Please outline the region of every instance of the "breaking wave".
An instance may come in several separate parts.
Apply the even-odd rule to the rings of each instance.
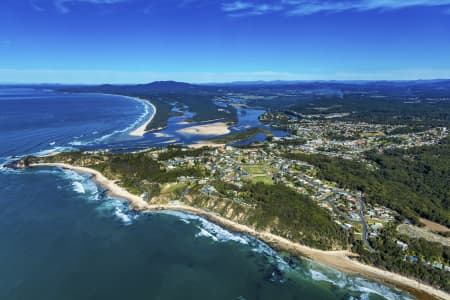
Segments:
[[[367,280],[363,278],[346,276],[346,275],[338,271],[328,268],[313,261],[309,261],[308,266],[310,278],[315,281],[327,282],[342,289],[345,289],[360,294],[358,299],[370,299],[370,295],[377,295],[386,299],[393,300],[412,300],[412,298],[403,292],[395,288],[387,286],[383,284]]]
[[[138,127],[142,124],[144,120],[148,119],[150,114],[154,114],[155,113],[153,110],[152,106],[145,100],[144,100],[137,98],[122,96],[126,98],[139,102],[143,107],[145,111],[139,116],[137,120],[127,127],[123,129],[119,130],[116,130],[109,134],[103,136],[94,140],[93,143],[97,143],[102,142],[116,135],[120,134],[127,133]]]
[[[199,237],[206,237],[218,242],[226,242],[231,241],[246,245],[248,245],[251,239],[245,235],[238,233],[231,232],[199,216],[191,214],[181,212],[171,211],[164,211],[159,213],[175,216],[185,223],[189,224],[191,223],[195,224],[199,232],[194,236]]]
[[[60,169],[63,173],[64,178],[70,180],[72,188],[76,193],[83,194],[83,198],[90,202],[94,201],[99,203],[96,209],[101,216],[109,217],[113,217],[124,225],[131,225],[133,221],[137,218],[139,214],[133,211],[126,200],[108,196],[105,190],[91,179],[91,176],[87,174],[78,173],[74,171],[64,169]]]

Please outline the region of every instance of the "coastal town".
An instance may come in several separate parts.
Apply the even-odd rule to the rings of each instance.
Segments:
[[[177,146],[145,148],[129,154],[117,154],[110,150],[89,150],[73,153],[69,152],[38,158],[25,159],[21,166],[34,165],[76,166],[93,174],[113,190],[115,194],[132,200],[134,207],[140,209],[169,207],[173,209],[193,210],[197,213],[204,213],[213,218],[225,218],[237,224],[251,225],[256,218],[262,218],[257,213],[262,208],[250,194],[252,187],[259,189],[265,187],[268,191],[283,188],[285,193],[294,192],[299,202],[309,198],[316,211],[329,218],[341,232],[337,236],[360,246],[360,251],[378,256],[383,250],[377,243],[388,239],[395,248],[392,255],[406,266],[422,266],[428,270],[449,274],[450,264],[447,258],[421,252],[404,237],[418,237],[449,247],[448,238],[422,229],[391,207],[367,200],[369,196],[362,189],[352,188],[326,178],[318,165],[309,159],[314,156],[358,163],[370,173],[380,168],[371,160],[367,159],[367,153],[383,154],[392,151],[437,145],[450,135],[446,127],[436,127],[410,131],[403,125],[376,124],[342,120],[349,114],[296,115],[278,112],[259,115],[259,121],[266,127],[245,129],[239,133],[232,133],[228,130],[218,133],[224,137],[206,140],[190,147]],[[320,242],[314,237],[303,237],[302,243],[310,243],[331,250],[347,251],[344,240],[331,242],[335,232]],[[283,237],[292,240],[300,237],[289,228],[277,229],[277,216],[265,225]],[[271,134],[271,129],[287,131],[288,135],[276,137]],[[202,130],[214,131],[217,123],[202,125]],[[264,134],[266,138],[250,142],[254,134]],[[183,134],[204,134],[195,128]],[[226,123],[220,123],[221,128],[227,128]],[[140,128],[140,135],[146,133]],[[115,180],[110,181],[104,176]]]
[[[359,161],[366,165],[369,170],[375,167],[363,157],[363,153],[370,151],[381,153],[390,149],[400,149],[437,144],[441,140],[448,137],[448,130],[444,127],[434,128],[419,132],[407,133],[397,133],[403,126],[384,125],[338,121],[343,115],[322,117],[304,116],[300,119],[286,115],[265,113],[259,119],[273,127],[286,129],[291,134],[282,138],[271,138],[245,147],[210,143],[208,147],[192,150],[188,148],[153,148],[140,152],[149,154],[154,160],[160,162],[162,172],[173,172],[179,170],[197,169],[201,175],[180,175],[172,182],[162,185],[160,193],[155,194],[144,189],[135,191],[150,204],[183,204],[192,205],[196,198],[213,199],[217,202],[231,202],[247,209],[255,208],[255,203],[248,200],[244,188],[247,184],[282,185],[312,199],[317,206],[326,211],[335,223],[362,243],[363,247],[370,252],[378,251],[371,243],[371,239],[379,237],[384,228],[407,225],[416,230],[420,230],[400,218],[398,212],[385,206],[367,202],[365,194],[361,190],[344,188],[335,182],[319,178],[317,168],[308,162],[290,158],[287,153],[298,153],[327,156],[352,161]],[[414,264],[421,263],[431,268],[448,272],[450,268],[449,262],[437,257],[425,257],[408,250],[408,244],[397,238],[394,242],[401,251],[404,263]],[[84,154],[91,155],[108,154],[102,151],[91,151]],[[444,244],[448,246],[448,240],[441,238]],[[228,189],[220,188],[221,184],[226,184]]]
[[[0,300],[134,300],[450,300],[450,38],[450,0],[5,0],[0,15]]]
[[[163,162],[164,167],[168,170],[190,166],[203,166],[210,176],[199,178],[184,176],[180,176],[176,182],[186,189],[193,186],[199,186],[200,192],[209,197],[216,197],[222,199],[229,199],[243,205],[249,206],[236,190],[231,190],[226,193],[220,193],[213,184],[218,180],[240,188],[247,182],[261,182],[265,184],[282,184],[314,199],[317,205],[328,211],[336,223],[362,240],[367,248],[371,251],[376,251],[370,246],[369,237],[379,237],[379,232],[384,226],[398,222],[396,218],[397,212],[384,206],[367,204],[361,191],[354,191],[338,187],[336,183],[324,181],[315,177],[315,168],[307,163],[281,157],[281,149],[272,151],[277,147],[275,143],[266,144],[270,150],[260,148],[248,149],[229,146],[218,148],[203,152],[201,156],[192,157],[188,156],[173,158]],[[424,259],[424,263],[443,270],[450,271],[449,264]],[[409,258],[405,253],[405,260],[415,263],[419,260],[413,256]],[[403,250],[407,250],[407,245],[400,241],[396,241]],[[176,198],[175,202],[185,202],[186,199]],[[155,157],[159,156],[155,152]]]
[[[162,141],[162,146],[143,145],[132,150],[126,148],[92,149],[55,153],[41,157],[26,157],[16,163],[17,168],[58,166],[90,174],[114,196],[129,200],[132,208],[140,211],[153,210],[179,210],[200,215],[238,231],[256,236],[279,250],[299,249],[295,253],[312,258],[345,271],[368,272],[373,276],[382,270],[395,272],[446,289],[450,269],[448,227],[433,221],[439,219],[445,221],[445,215],[426,214],[411,210],[409,202],[411,198],[418,202],[415,189],[426,179],[413,179],[432,167],[427,164],[409,168],[410,164],[435,157],[447,153],[448,128],[440,123],[421,125],[406,120],[377,122],[358,117],[355,112],[328,112],[328,108],[313,108],[313,114],[285,109],[261,109],[258,105],[273,98],[269,96],[229,94],[225,96],[213,96],[211,107],[230,118],[207,119],[211,112],[203,107],[197,107],[206,119],[201,121],[193,119],[193,107],[181,103],[182,97],[169,103],[168,107],[152,104],[149,108],[151,113],[143,125],[129,133],[130,138],[151,136]],[[164,108],[168,114],[167,125],[153,129],[156,117]],[[405,179],[416,181],[410,188],[404,185]],[[184,107],[175,114],[170,113],[179,106]],[[368,266],[376,266],[381,268],[368,271]],[[404,281],[405,277],[395,279],[396,284]],[[422,225],[430,222],[430,230]],[[336,261],[328,260],[333,256]]]
[[[418,132],[400,133],[407,126],[403,125],[372,124],[364,122],[352,122],[340,121],[340,118],[346,116],[346,114],[327,114],[319,116],[313,115],[304,115],[300,118],[280,113],[266,113],[259,117],[262,122],[270,124],[274,122],[276,123],[271,125],[275,128],[286,130],[290,133],[290,136],[284,139],[286,145],[292,143],[287,148],[291,150],[298,150],[308,153],[321,154],[349,159],[359,159],[363,152],[374,150],[380,152],[391,149],[404,149],[423,146],[432,145],[437,143],[448,136],[449,132],[447,127],[437,127]]]

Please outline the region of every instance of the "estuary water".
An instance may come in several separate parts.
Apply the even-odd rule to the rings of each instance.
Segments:
[[[138,213],[131,211],[124,200],[110,197],[86,175],[56,168],[44,168],[25,170],[13,170],[2,168],[0,172],[0,299],[18,300],[23,299],[54,300],[65,299],[246,299],[413,299],[408,295],[391,287],[360,278],[348,276],[305,259],[293,259],[284,254],[276,252],[260,241],[244,235],[228,231],[204,219],[191,215],[173,212],[153,213]],[[120,143],[131,145],[146,138],[129,138],[128,132],[140,125],[153,111],[144,103],[124,97],[106,95],[86,94],[74,95],[24,89],[4,90],[0,91],[0,162],[6,162],[18,156],[84,147],[106,147]]]

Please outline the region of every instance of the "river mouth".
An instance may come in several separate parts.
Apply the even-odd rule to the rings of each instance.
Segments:
[[[3,168],[0,172],[0,259],[0,299],[113,299],[136,298],[184,299],[294,299],[300,295],[305,299],[408,299],[408,295],[395,289],[363,279],[350,277],[303,259],[295,259],[281,255],[256,239],[226,230],[200,217],[172,212],[158,213],[138,213],[132,210],[125,200],[110,197],[88,176],[56,168],[47,168],[27,170],[11,170]],[[107,149],[122,145],[127,149],[154,145],[150,133],[141,138],[130,138],[126,132],[139,125],[141,116],[146,114],[141,103],[117,96],[89,94],[77,95],[64,95],[63,99],[52,93],[36,94],[32,91],[19,91],[9,103],[3,99],[0,103],[9,114],[2,119],[5,125],[0,131],[1,156],[4,161],[27,154],[45,155],[53,151],[64,151],[72,149],[98,149],[101,145]],[[14,101],[26,100],[28,105],[45,106],[46,122],[42,122],[32,115],[41,111],[24,111],[23,105],[14,112]],[[191,115],[186,107],[185,113],[170,120],[174,126],[187,126],[180,122]],[[251,112],[241,114],[249,123],[239,125],[250,126],[255,119],[248,119]],[[94,144],[95,139],[106,136],[112,132],[118,132]],[[161,130],[157,133],[171,135],[170,131]],[[192,141],[190,136],[182,143]]]

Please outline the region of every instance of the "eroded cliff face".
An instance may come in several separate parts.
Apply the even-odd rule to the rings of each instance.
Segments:
[[[85,154],[78,152],[74,152],[39,158],[29,157],[17,163],[17,167],[24,167],[36,163],[63,163],[95,169],[102,173],[105,177],[115,181],[129,192],[142,198],[150,204],[170,204],[177,203],[184,204],[214,213],[237,223],[249,226],[255,230],[269,232],[302,244],[326,250],[340,250],[348,246],[328,234],[322,235],[311,230],[305,231],[297,226],[290,226],[286,220],[280,220],[278,215],[267,214],[266,210],[271,208],[262,207],[250,199],[246,203],[241,200],[232,198],[217,192],[208,195],[201,191],[202,185],[195,183],[180,183],[174,178],[169,182],[150,180],[141,174],[136,173],[140,165],[121,165],[119,169],[110,156],[101,154]],[[156,170],[162,173],[166,172],[158,166],[156,161]],[[300,220],[290,220],[294,223]]]
[[[256,230],[275,234],[301,244],[310,245],[311,239],[314,240],[319,241],[324,237],[320,236],[316,236],[314,233],[294,232],[282,226],[280,221],[278,218],[274,218],[267,222],[259,222],[257,209],[253,206],[228,199],[215,196],[200,194],[195,194],[185,199],[186,204],[210,211],[237,223],[246,225]],[[335,241],[323,248],[329,250],[348,250],[348,246]]]
[[[194,195],[191,201],[185,201],[190,205],[202,208],[216,213],[228,219],[242,224],[251,225],[250,221],[250,217],[252,209],[243,205],[232,200],[217,197],[213,196],[199,195]]]

